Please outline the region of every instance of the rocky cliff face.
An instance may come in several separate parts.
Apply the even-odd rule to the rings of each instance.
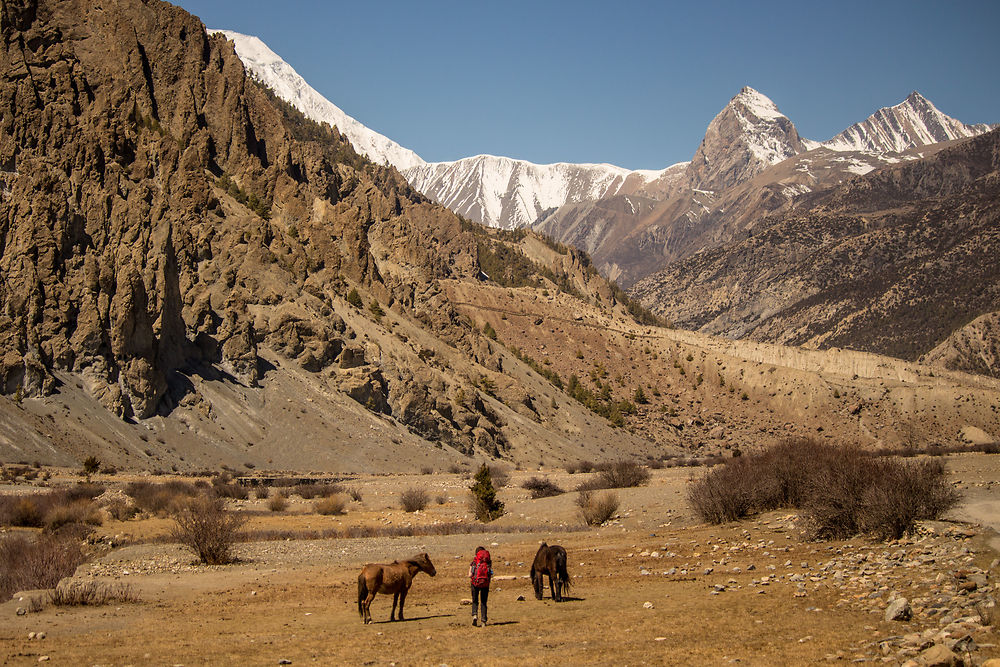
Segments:
[[[547,401],[527,409],[543,380],[522,364],[522,380],[507,380],[503,371],[520,364],[455,308],[439,285],[442,279],[474,281],[480,273],[482,234],[413,190],[396,170],[361,159],[338,131],[315,124],[248,77],[230,42],[205,33],[199,20],[164,2],[129,0],[105,6],[83,1],[20,0],[3,6],[0,96],[5,107],[0,132],[0,390],[36,411],[37,419],[4,404],[28,431],[44,425],[51,445],[33,450],[41,457],[94,454],[67,442],[81,439],[127,465],[146,465],[183,445],[187,454],[172,454],[174,463],[252,460],[307,467],[314,456],[335,469],[366,458],[347,445],[325,446],[331,432],[351,424],[351,436],[398,467],[405,465],[396,443],[432,443],[454,455],[508,456],[540,440],[563,449],[610,435],[611,425],[599,424],[574,442],[540,424],[551,418],[577,419],[584,407]],[[45,425],[63,410],[89,420],[63,430]],[[540,270],[508,242],[492,240],[529,273]],[[86,406],[93,399],[123,421],[109,422]],[[2,456],[24,450],[0,433]],[[304,401],[317,402],[290,415],[278,406]],[[620,441],[636,452],[646,441],[625,434]],[[149,431],[159,434],[164,447],[146,447]],[[265,455],[250,449],[263,441]]]
[[[2,98],[9,109],[0,126],[0,164],[3,170],[0,248],[3,356],[0,376],[6,393],[40,395],[56,389],[56,371],[81,373],[106,407],[124,418],[143,418],[168,410],[184,394],[180,374],[213,368],[252,386],[259,378],[258,346],[265,344],[315,371],[344,361],[354,335],[332,305],[353,284],[387,303],[414,309],[428,280],[456,271],[474,273],[474,247],[453,215],[425,203],[394,170],[377,167],[359,158],[340,134],[304,122],[248,79],[229,42],[206,35],[197,19],[164,3],[123,3],[105,9],[86,2],[27,2],[5,4]],[[374,241],[383,253],[407,259],[406,271],[383,272],[372,253]]]
[[[862,349],[912,360],[930,351],[957,329],[998,307],[1000,264],[995,236],[1000,159],[1000,133],[995,131],[939,151],[935,156],[860,176],[827,193],[807,196],[797,208],[757,224],[753,234],[683,260],[635,285],[633,292],[655,311],[670,314],[678,324],[713,333],[800,345]],[[983,367],[971,361],[950,363],[957,368]]]

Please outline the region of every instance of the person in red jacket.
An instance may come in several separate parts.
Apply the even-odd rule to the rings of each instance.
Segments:
[[[490,553],[480,545],[476,550],[474,558],[470,565],[470,579],[473,605],[472,614],[472,625],[487,626],[487,603],[490,581],[493,575]]]

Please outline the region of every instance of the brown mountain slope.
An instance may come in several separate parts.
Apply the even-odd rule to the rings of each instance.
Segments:
[[[924,370],[865,355],[802,356],[782,348],[733,344],[683,332],[638,326],[616,290],[599,277],[585,256],[526,233],[487,232],[416,195],[395,172],[359,159],[337,132],[306,121],[249,79],[227,41],[205,36],[200,21],[163,2],[131,0],[99,5],[81,0],[20,0],[3,4],[0,98],[4,109],[0,130],[0,460],[76,464],[91,454],[112,465],[151,469],[240,467],[389,472],[497,455],[523,465],[752,446],[791,434],[814,434],[882,445],[912,436],[954,442],[966,426],[994,431],[998,387],[958,373],[934,378]]]
[[[1000,197],[1000,132],[995,131],[944,149],[931,157],[860,176],[827,193],[812,195],[790,212],[756,224],[752,235],[691,257],[637,284],[632,292],[656,312],[668,313],[679,325],[729,336],[817,347],[850,347],[913,360],[928,352],[958,328],[1000,306],[1000,222],[996,203]]]
[[[147,467],[239,464],[346,469],[374,460],[380,469],[405,467],[422,458],[442,460],[475,453],[520,459],[527,448],[595,456],[598,442],[615,439],[623,452],[640,453],[650,446],[646,439],[614,432],[604,419],[571,441],[550,429],[588,414],[578,403],[558,409],[537,398],[552,388],[525,365],[519,382],[503,381],[503,363],[521,365],[452,307],[438,285],[440,278],[476,279],[481,241],[455,215],[412,192],[396,172],[361,160],[337,132],[311,124],[249,79],[228,42],[205,34],[199,20],[164,2],[89,3],[22,0],[4,4],[1,98],[7,110],[0,124],[0,382],[8,397],[0,453],[7,460],[77,460],[90,453],[116,464]]]

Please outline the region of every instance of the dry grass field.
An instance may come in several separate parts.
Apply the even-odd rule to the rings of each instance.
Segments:
[[[721,526],[699,524],[684,502],[687,479],[701,470],[656,469],[648,486],[617,490],[621,504],[617,517],[603,527],[587,528],[579,518],[572,493],[535,500],[519,484],[540,473],[568,490],[587,477],[558,470],[515,471],[500,494],[508,513],[481,534],[420,534],[408,537],[323,538],[324,531],[363,527],[433,533],[436,526],[472,520],[464,494],[470,480],[459,474],[365,476],[342,484],[361,493],[342,515],[317,515],[313,502],[292,495],[284,511],[269,511],[266,498],[235,501],[232,505],[251,515],[248,530],[278,538],[237,544],[238,563],[224,566],[195,565],[190,551],[168,540],[169,518],[105,521],[94,536],[124,543],[80,567],[74,579],[128,583],[140,601],[100,606],[55,607],[39,592],[42,610],[17,616],[34,595],[25,593],[0,607],[0,663],[14,665],[49,661],[60,664],[374,664],[724,664],[795,665],[829,661],[902,664],[931,644],[973,637],[977,647],[965,657],[976,663],[1000,655],[998,630],[974,619],[973,596],[995,595],[996,545],[992,529],[959,522],[935,522],[897,542],[804,540],[795,514],[780,512]],[[419,573],[407,598],[405,622],[388,623],[391,597],[379,595],[371,606],[375,624],[362,626],[356,606],[357,574],[362,564],[401,558],[428,551],[439,573],[434,578]],[[1000,501],[1000,457],[968,453],[949,457],[949,470],[967,498],[954,517],[991,521],[990,504]],[[572,584],[570,599],[562,603],[535,600],[526,574],[541,539],[567,547]],[[467,566],[479,543],[491,550],[496,574],[490,596],[490,626],[471,627]],[[408,513],[399,508],[399,492],[410,487],[426,488],[431,502],[423,512]],[[915,610],[911,621],[885,621],[884,609],[894,596],[907,597]],[[982,571],[990,577],[977,593],[960,590],[966,573]]]

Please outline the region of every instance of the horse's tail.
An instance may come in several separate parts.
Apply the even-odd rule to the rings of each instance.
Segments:
[[[358,575],[358,610],[360,615],[364,618],[363,603],[367,597],[369,592],[364,574],[363,573]]]
[[[568,591],[570,587],[570,580],[567,569],[567,554],[563,549],[555,555],[555,561],[557,576],[557,578],[563,582],[563,588]]]

